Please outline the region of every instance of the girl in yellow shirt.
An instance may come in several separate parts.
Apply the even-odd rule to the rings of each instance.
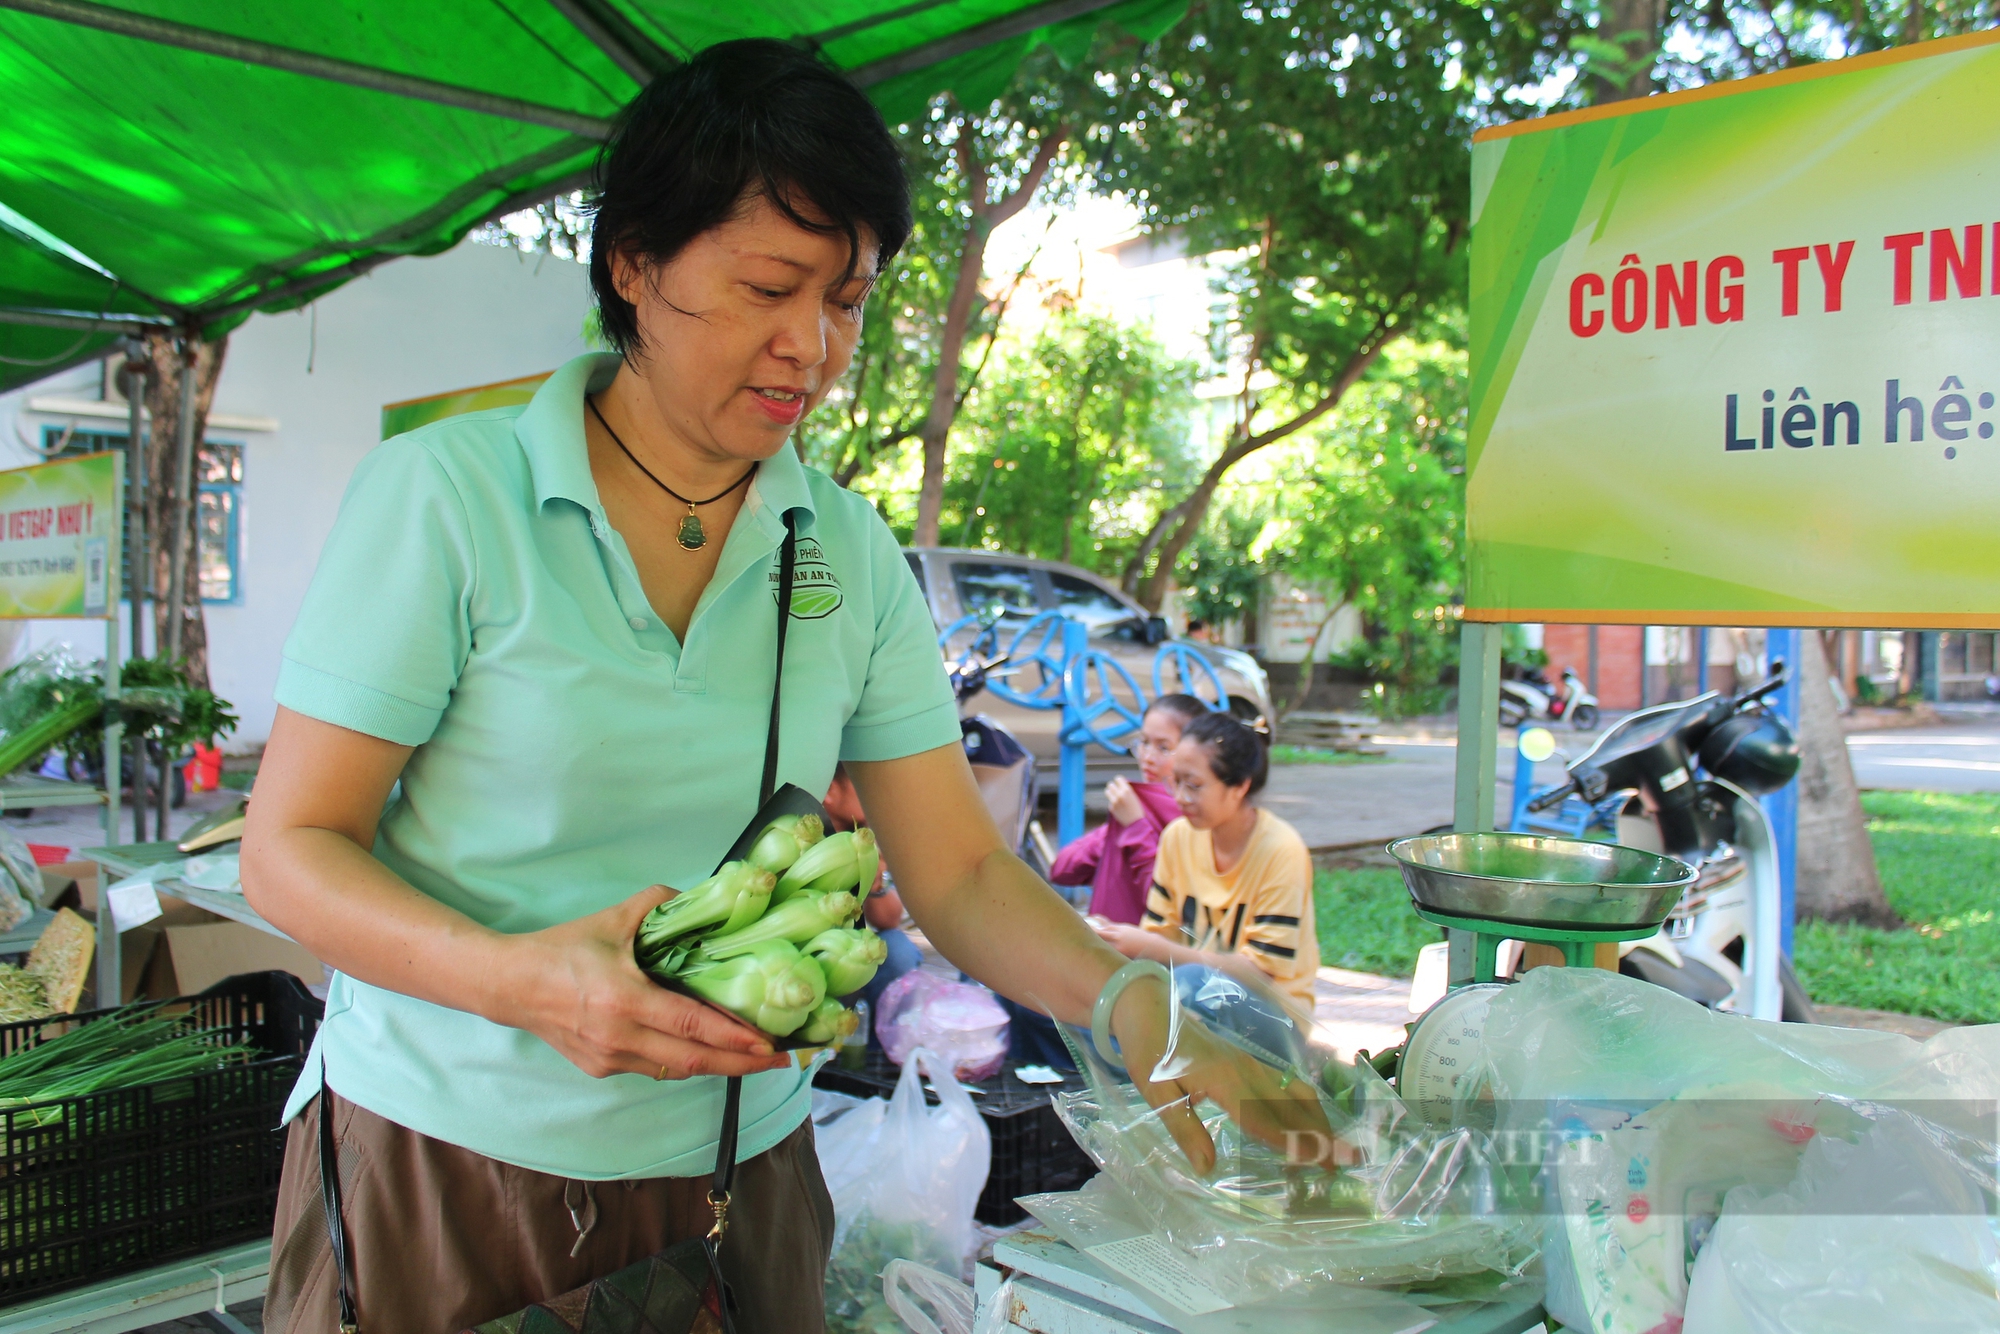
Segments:
[[[1099,934],[1125,955],[1173,964],[1201,964],[1272,985],[1307,1022],[1314,1008],[1313,984],[1320,961],[1313,916],[1311,857],[1301,837],[1288,823],[1251,803],[1267,777],[1267,753],[1262,737],[1227,714],[1209,713],[1188,724],[1173,755],[1172,785],[1180,816],[1163,830],[1142,924],[1096,923]]]

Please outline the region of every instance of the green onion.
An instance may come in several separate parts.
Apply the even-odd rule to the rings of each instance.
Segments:
[[[0,1059],[0,1109],[42,1103],[108,1090],[158,1083],[206,1073],[251,1057],[247,1045],[217,1043],[217,1030],[189,1029],[183,1019],[145,1010],[126,1017],[113,1017],[81,1025],[62,1035]],[[61,1108],[50,1107],[31,1116],[36,1124],[46,1124],[61,1117]]]

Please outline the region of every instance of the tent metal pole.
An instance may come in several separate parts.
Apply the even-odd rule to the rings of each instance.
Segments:
[[[1048,3],[1034,6],[847,71],[847,77],[858,86],[865,88],[994,43],[1031,32],[1036,29],[1109,8],[1117,0],[1052,0]],[[0,0],[9,5],[18,0]]]
[[[384,93],[543,126],[598,140],[609,138],[611,120],[242,38],[81,0],[0,0],[0,8],[164,45]]]
[[[189,525],[191,518],[191,482],[193,471],[196,369],[199,343],[189,338],[180,375],[179,417],[171,499],[173,514],[171,546],[169,554],[170,573],[165,622],[164,656],[171,661],[181,658]]]
[[[632,80],[643,87],[660,73],[681,62],[647,38],[602,0],[549,0],[550,5],[564,16],[584,37],[597,47]]]
[[[12,324],[95,332],[122,332],[132,335],[139,335],[168,326],[170,321],[126,314],[96,314],[81,312],[13,307],[0,307],[0,324]],[[4,7],[5,0],[0,0],[0,7]]]
[[[129,405],[126,479],[128,548],[126,566],[131,575],[125,590],[130,606],[129,654],[136,658],[144,655],[145,594],[151,581],[147,553],[144,493],[146,475],[144,426],[142,411],[146,374],[131,371],[123,375]],[[144,735],[136,733],[131,737],[134,843],[146,842],[144,783],[146,765]]]

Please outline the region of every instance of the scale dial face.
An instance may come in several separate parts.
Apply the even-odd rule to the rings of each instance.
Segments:
[[[1404,1103],[1424,1121],[1439,1126],[1450,1125],[1454,1103],[1473,1097],[1477,1091],[1470,1083],[1479,1067],[1486,1017],[1492,999],[1506,984],[1488,983],[1465,986],[1450,992],[1424,1013],[1410,1033],[1399,1065],[1397,1090]]]

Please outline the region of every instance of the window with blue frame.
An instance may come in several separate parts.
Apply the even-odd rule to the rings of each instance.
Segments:
[[[242,601],[242,491],[244,475],[244,447],[239,443],[208,441],[203,444],[196,463],[198,562],[197,574],[204,603],[237,603]],[[124,452],[126,435],[45,427],[42,449],[51,459],[111,451]],[[124,533],[124,551],[131,553],[130,532]],[[125,571],[128,588],[132,572]]]

